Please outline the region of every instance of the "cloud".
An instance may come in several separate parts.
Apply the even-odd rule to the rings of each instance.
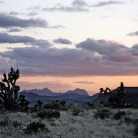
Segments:
[[[13,15],[25,14],[23,13],[15,12],[10,12],[9,15],[15,16]]]
[[[0,16],[0,27],[2,28],[17,27],[23,28],[32,27],[36,27],[47,28],[48,26],[48,22],[46,20],[38,18],[36,19],[31,18],[29,19],[22,19],[12,16],[4,14],[1,13]]]
[[[50,26],[47,28],[57,29],[62,28],[66,28],[66,27],[61,25],[58,25],[54,26]]]
[[[50,8],[48,7],[43,8],[42,10],[45,11],[53,12],[57,11],[66,12],[88,12],[89,10],[89,5],[83,0],[74,0],[71,5],[67,6],[66,6],[59,4],[55,5],[55,6]]]
[[[99,40],[91,39],[92,38],[87,38],[86,40],[77,44],[76,47],[79,48],[86,49],[91,51],[96,52],[102,55],[105,54],[111,54],[123,51],[127,52],[127,51],[129,48],[125,46],[114,41],[108,41],[103,39]]]
[[[74,82],[74,83],[87,84],[95,84],[97,83],[86,81],[77,81],[79,82]]]
[[[138,31],[130,33],[126,34],[129,36],[138,36]]]
[[[9,44],[18,43],[23,43],[29,45],[33,45],[43,47],[43,48],[46,47],[46,48],[52,45],[52,43],[51,45],[48,41],[44,40],[41,39],[37,40],[35,38],[28,36],[13,35],[9,35],[8,33],[0,33],[0,43],[11,43]]]
[[[63,92],[64,89],[66,92],[66,88],[67,90],[71,88],[72,88],[71,85],[64,83],[63,83],[60,81],[47,81],[45,82],[37,82],[33,83],[27,82],[17,82],[17,85],[19,85],[22,91],[23,90],[37,89],[35,88],[40,89],[47,88],[48,85],[48,89],[52,90],[53,91],[57,91],[57,87],[60,88],[58,90],[60,90],[61,87]]]
[[[77,6],[81,7],[89,5],[83,0],[74,0],[72,3],[73,6]]]
[[[0,69],[1,74],[2,73],[4,68],[6,69],[5,65],[10,67],[12,65],[16,67],[17,65],[20,69],[22,75],[31,75],[35,76],[39,75],[60,76],[64,77],[64,76],[68,77],[75,76],[93,76],[97,75],[101,76],[102,75],[106,76],[125,75],[138,75],[138,69],[137,71],[138,65],[138,45],[136,45],[130,48],[124,45],[118,43],[114,41],[109,41],[102,39],[103,40],[98,40],[88,38],[88,39],[84,40],[84,41],[77,44],[75,49],[67,48],[57,49],[59,48],[49,47],[45,48],[41,47],[37,47],[33,46],[21,48],[15,48],[9,51],[4,52],[0,52],[0,55],[3,61],[3,58],[5,63],[3,66],[3,69]],[[0,63],[2,62],[3,63],[0,58]],[[35,39],[35,43],[39,41],[36,41]]]
[[[39,10],[41,9],[41,5],[38,5],[28,8],[28,10],[36,10],[34,11]]]
[[[136,45],[132,46],[131,50],[133,55],[138,56],[138,44],[134,44]]]
[[[71,7],[61,6],[59,7],[55,7],[49,8],[45,7],[47,8],[43,8],[43,11],[55,12],[55,11],[68,12],[86,12],[90,11],[86,8],[78,7]]]
[[[99,7],[111,5],[123,4],[125,2],[119,1],[109,1],[105,2],[100,2],[92,6],[95,7]]]
[[[57,38],[59,39],[54,39],[53,42],[61,44],[72,44],[72,42],[70,40],[61,38]]]
[[[129,48],[121,44],[114,41],[98,40],[93,39],[89,38],[84,41],[76,45],[77,48],[87,49],[88,50],[94,53],[95,53],[102,58],[110,61],[121,62],[128,62],[132,61],[134,57],[132,55]]]
[[[4,1],[0,1],[0,4],[4,3]]]
[[[38,12],[34,11],[33,11],[29,13],[28,12],[28,16],[33,16],[38,15]]]
[[[21,29],[13,27],[11,28],[10,28],[6,31],[11,32],[21,32]]]

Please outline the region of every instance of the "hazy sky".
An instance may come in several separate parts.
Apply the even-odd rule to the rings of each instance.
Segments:
[[[15,68],[18,66],[21,72],[21,76],[18,82],[22,89],[42,88],[46,87],[56,92],[60,91],[63,92],[77,88],[82,88],[86,90],[91,94],[98,92],[100,87],[107,87],[113,89],[120,85],[121,80],[126,86],[137,86],[138,70],[138,1],[136,0],[85,0],[53,0],[55,1],[47,0],[0,0],[0,74],[3,74],[4,70],[7,74],[10,69],[11,65]]]

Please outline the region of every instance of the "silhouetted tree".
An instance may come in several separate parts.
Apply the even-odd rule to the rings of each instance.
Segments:
[[[19,80],[19,75],[20,73],[18,67],[16,71],[11,67],[10,71],[7,76],[4,72],[2,82],[0,82],[0,105],[5,108],[9,110],[15,107],[16,107],[18,96],[18,92],[20,89],[20,87],[18,86],[16,86],[16,82],[18,78]]]
[[[123,107],[125,103],[127,96],[128,98],[129,92],[128,90],[125,94],[124,89],[124,85],[122,81],[120,84],[120,86],[116,94],[111,95],[108,100],[110,103],[110,105],[111,103],[113,107]]]
[[[100,93],[108,94],[107,93],[107,91],[111,92],[111,91],[107,86],[105,90],[102,88],[100,88]]]

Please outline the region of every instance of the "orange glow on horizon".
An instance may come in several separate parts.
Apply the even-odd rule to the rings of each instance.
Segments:
[[[46,82],[50,83],[59,82],[61,84],[63,84],[63,86],[55,87],[46,85],[47,86],[40,88],[47,88],[51,90],[51,91],[58,92],[65,92],[69,90],[73,90],[77,88],[84,89],[90,94],[88,95],[92,95],[98,92],[101,87],[104,88],[108,87],[112,90],[116,88],[120,85],[120,82],[123,82],[124,84],[124,86],[138,86],[137,81],[138,76],[95,76],[87,77],[89,76],[83,77],[59,77],[41,76],[23,76],[16,82],[20,82],[41,83]],[[73,82],[90,82],[90,84],[76,83]],[[35,85],[35,88],[39,88],[40,89],[39,85]],[[64,84],[66,84],[69,86],[64,88]],[[28,87],[24,88],[22,89],[28,89],[26,88]],[[93,82],[94,84],[91,83]]]

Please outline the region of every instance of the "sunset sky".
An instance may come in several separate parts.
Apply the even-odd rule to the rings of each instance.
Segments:
[[[21,90],[25,89],[27,90],[36,88],[41,89],[46,87],[55,92],[64,92],[78,88],[84,89],[91,95],[98,92],[101,87],[106,88],[107,86],[111,89],[114,89],[120,85],[120,82],[124,82],[124,86],[138,86],[138,10],[138,0],[62,0],[5,0],[0,0],[0,73],[2,78],[3,72],[8,73],[10,70],[11,66],[15,69],[18,67],[20,71],[20,79],[18,80],[18,84],[21,88]]]

